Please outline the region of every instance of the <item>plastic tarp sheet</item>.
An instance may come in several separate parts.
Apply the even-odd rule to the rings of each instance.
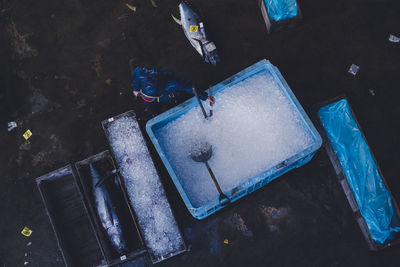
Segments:
[[[356,122],[353,117],[347,100],[343,99],[323,107],[319,109],[318,115],[326,132],[335,153],[340,163],[345,176],[351,188],[361,213],[364,218],[373,240],[378,243],[383,244],[389,240],[393,239],[394,233],[400,230],[397,217],[394,212],[390,195],[383,182],[373,157],[367,144]]]
[[[266,5],[269,18],[274,21],[279,21],[297,16],[298,12],[298,9],[296,0],[264,0],[265,4]]]

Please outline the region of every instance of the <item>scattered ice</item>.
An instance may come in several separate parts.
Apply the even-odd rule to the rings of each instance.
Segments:
[[[400,37],[395,36],[391,34],[389,36],[389,41],[392,42],[396,43],[400,42]]]
[[[133,117],[124,116],[119,118],[115,118],[113,122],[109,123],[107,131],[110,144],[113,149],[120,172],[125,182],[130,200],[137,216],[140,227],[144,236],[145,241],[150,252],[157,257],[182,250],[184,246],[183,240],[172,212],[164,191],[140,130],[137,122]]]
[[[31,246],[32,244],[32,242],[29,242],[25,245],[27,246]]]
[[[177,119],[172,121],[156,131],[156,136],[166,156],[190,200],[194,207],[198,207],[218,197],[218,193],[204,164],[193,161],[189,155],[195,144],[206,142],[212,145],[213,153],[209,162],[223,191],[227,192],[241,184],[302,151],[313,143],[313,138],[305,127],[305,123],[286,96],[268,73],[263,72],[223,90],[215,95],[214,116],[205,120],[200,111],[199,107],[193,108]]]
[[[14,121],[10,122],[8,122],[8,131],[12,131],[13,129],[17,127],[17,123]]]
[[[28,255],[27,251],[24,255],[26,258]]]
[[[375,92],[373,89],[369,89],[370,94],[373,96],[375,96],[376,93]]]
[[[356,75],[359,69],[359,66],[358,66],[354,64],[352,64],[349,69],[348,72],[353,75]]]
[[[127,13],[123,13],[123,14],[117,17],[117,20],[120,20],[128,17],[129,15]],[[135,10],[137,9],[133,10],[133,11],[137,11]]]
[[[24,264],[25,266],[29,264],[29,262],[25,261]]]

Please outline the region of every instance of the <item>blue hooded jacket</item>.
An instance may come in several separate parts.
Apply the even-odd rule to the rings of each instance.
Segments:
[[[158,70],[151,68],[140,67],[136,67],[133,72],[132,88],[134,92],[135,91],[139,92],[145,101],[150,102],[154,101],[159,102],[169,102],[173,98],[177,96],[181,92],[185,92],[194,95],[192,87],[195,86],[190,82],[181,79],[172,72],[165,70]],[[199,95],[202,100],[207,100],[207,95],[205,92],[199,91]]]

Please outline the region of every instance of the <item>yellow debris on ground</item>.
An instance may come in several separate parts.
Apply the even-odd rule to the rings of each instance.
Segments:
[[[125,6],[129,8],[131,10],[135,12],[136,11],[136,7],[131,5],[127,3],[125,3]]]
[[[150,0],[151,3],[153,7],[157,7],[157,5],[154,0]]]
[[[28,129],[23,135],[23,137],[26,139],[24,140],[28,140],[32,135],[32,132]]]
[[[27,227],[25,226],[21,232],[22,235],[29,237],[32,233],[33,231]]]

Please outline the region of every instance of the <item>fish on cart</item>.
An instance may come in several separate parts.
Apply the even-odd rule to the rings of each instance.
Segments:
[[[203,21],[198,14],[193,11],[185,2],[180,2],[179,7],[180,19],[179,19],[172,15],[175,22],[181,25],[185,35],[191,44],[202,57],[204,61],[213,65],[216,66],[216,63],[220,61],[220,59],[215,45],[212,41],[208,40],[205,30]]]
[[[103,227],[107,233],[110,240],[113,246],[120,255],[124,254],[128,251],[122,233],[119,220],[116,214],[115,209],[111,201],[110,195],[106,188],[104,183],[100,184],[99,183],[101,179],[99,172],[94,168],[93,164],[90,164],[90,172],[92,179],[93,191],[96,207],[101,223]]]

